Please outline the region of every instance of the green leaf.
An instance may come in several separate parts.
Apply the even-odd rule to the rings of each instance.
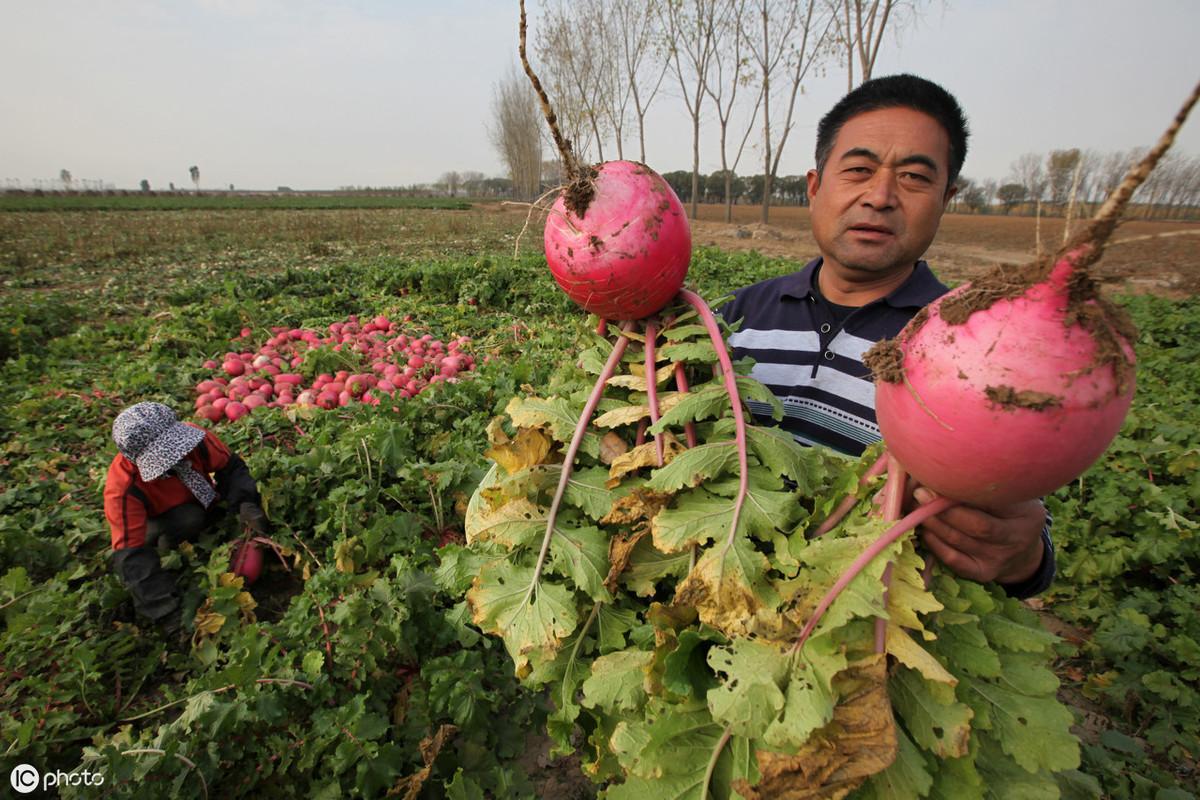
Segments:
[[[597,622],[598,628],[597,637],[601,653],[606,653],[626,648],[625,634],[638,623],[637,613],[630,609],[603,604],[599,609]]]
[[[675,648],[664,659],[664,666],[662,679],[665,688],[677,695],[690,698],[703,698],[709,690],[718,684],[707,666],[707,660],[704,654],[706,645],[710,643],[721,643],[725,638],[705,626],[698,630],[686,629],[679,632]]]
[[[973,712],[970,707],[956,700],[954,688],[946,684],[925,680],[919,672],[901,666],[888,680],[888,689],[895,710],[903,719],[908,730],[918,745],[940,758],[961,758],[968,753]]]
[[[1072,713],[1053,696],[1032,697],[986,680],[967,678],[960,686],[960,697],[973,708],[981,721],[980,726],[989,729],[1001,748],[1025,770],[1035,772],[1042,769],[1052,771],[1078,768],[1080,761],[1079,741],[1069,732],[1074,720]]]
[[[614,503],[640,486],[644,485],[644,479],[635,477],[626,477],[616,489],[607,488],[606,483],[609,477],[609,469],[602,467],[592,467],[573,471],[568,483],[565,495],[565,502],[580,509],[591,519],[598,521],[609,513]]]
[[[747,376],[737,376],[736,383],[739,394],[743,402],[748,400],[766,404],[771,407],[771,416],[777,422],[782,420],[784,416],[782,402],[767,387],[758,381]]]
[[[714,722],[705,707],[690,710],[654,703],[647,711],[646,719],[620,722],[611,739],[613,749],[628,773],[624,783],[609,787],[603,795],[608,800],[698,800],[704,792],[704,779],[709,762],[723,733],[723,728]],[[711,798],[728,797],[727,788],[734,780],[743,779],[753,784],[758,778],[752,747],[740,737],[733,737],[721,751],[714,774]]]
[[[502,560],[485,567],[467,596],[472,608],[474,623],[485,631],[502,636],[506,646],[520,670],[527,663],[529,652],[539,649],[555,650],[566,637],[570,635],[579,623],[573,595],[567,588],[542,579],[531,595],[529,591],[533,577],[533,568],[519,567]]]
[[[787,679],[786,702],[783,712],[765,733],[764,740],[769,747],[784,752],[793,751],[808,740],[812,733],[828,724],[833,717],[837,696],[833,683],[835,676],[847,668],[848,664],[843,646],[834,642],[831,636],[817,636],[809,639],[791,666]]]
[[[797,491],[801,496],[813,495],[826,481],[830,471],[831,455],[821,452],[825,448],[807,447],[799,444],[790,434],[779,428],[771,427],[749,426],[747,430],[748,444],[754,456],[774,473],[785,476],[797,484]]]
[[[1058,786],[1050,773],[1043,771],[1028,771],[1006,756],[990,737],[981,735],[978,755],[975,760],[975,765],[990,795],[998,800],[1059,800],[1060,794]]]
[[[323,670],[325,662],[325,653],[318,650],[310,650],[305,655],[302,661],[302,670],[310,679],[314,679],[318,677]]]
[[[923,754],[901,729],[897,727],[896,732],[898,747],[897,757],[887,769],[870,777],[862,792],[862,798],[873,800],[913,800],[926,796],[933,784],[933,778],[930,773],[929,764]]]
[[[987,788],[976,767],[973,753],[962,758],[941,760],[934,775],[934,781],[930,796],[931,800],[984,800]]]
[[[608,560],[609,550],[608,536],[598,528],[589,526],[575,528],[564,525],[557,525],[550,546],[550,562],[555,572],[571,579],[577,588],[589,595],[593,600],[604,601],[610,600],[611,596],[604,584],[610,565]]]
[[[656,491],[674,493],[685,487],[698,485],[736,467],[738,458],[735,443],[731,441],[723,441],[715,443],[702,445],[688,450],[675,457],[669,464],[654,471],[647,483],[647,487]]]
[[[692,341],[676,342],[672,341],[667,343],[657,350],[657,357],[663,360],[675,362],[681,362],[692,361],[704,364],[713,364],[717,361],[716,354],[711,341]]]
[[[650,426],[647,432],[652,435],[664,432],[669,429],[681,427],[687,422],[719,417],[728,407],[728,395],[721,386],[709,386],[700,390],[686,393],[671,409],[661,416],[658,422]]]
[[[646,700],[645,684],[649,667],[654,657],[652,652],[636,650],[622,650],[598,657],[592,662],[590,675],[583,683],[584,705],[590,708],[600,708],[612,713],[633,711],[643,706]]]
[[[730,727],[735,734],[755,739],[760,738],[785,706],[785,698],[781,687],[789,673],[791,660],[786,648],[777,644],[749,639],[736,639],[730,645],[710,648],[708,655],[708,663],[721,679],[721,683],[707,693],[708,706],[715,720]]]
[[[729,499],[715,496],[701,489],[677,495],[676,507],[663,509],[654,517],[651,527],[654,545],[660,552],[675,553],[688,550],[692,545],[704,545],[715,538],[727,535],[732,520],[733,502]]]
[[[1040,627],[1030,627],[998,614],[988,614],[981,619],[982,628],[989,641],[994,647],[1023,652],[1042,652],[1047,650],[1057,641],[1057,637]]]
[[[650,537],[644,537],[635,545],[627,565],[620,575],[620,583],[638,596],[644,597],[653,595],[656,590],[656,583],[665,578],[681,578],[687,573],[690,562],[690,552],[686,551],[672,554],[663,553],[655,548]]]

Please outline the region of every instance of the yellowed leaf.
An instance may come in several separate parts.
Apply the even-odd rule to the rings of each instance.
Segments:
[[[202,635],[213,636],[219,632],[225,623],[226,617],[222,614],[201,609],[197,611],[194,621],[194,626],[197,633]]]
[[[607,412],[595,418],[593,424],[599,428],[613,428],[625,425],[632,425],[644,418],[648,418],[651,412],[648,405],[627,405]]]
[[[506,441],[493,443],[492,447],[485,451],[484,455],[496,462],[510,475],[529,467],[544,463],[552,444],[550,438],[537,428],[519,428],[515,438],[511,440],[500,431]],[[489,438],[492,433],[489,426]]]
[[[957,679],[945,669],[937,659],[911,638],[905,630],[893,623],[889,623],[887,629],[886,652],[897,659],[901,663],[919,672],[928,680],[953,686],[957,684]]]
[[[345,573],[352,573],[356,571],[356,563],[354,559],[356,544],[356,538],[352,537],[347,539],[340,541],[335,548],[335,553],[336,567],[337,571]]]
[[[617,488],[624,476],[641,468],[658,466],[656,443],[652,440],[633,448],[619,458],[615,459],[610,466],[609,477],[606,483],[607,488]],[[664,434],[664,448],[663,465],[668,463],[687,448],[671,434]]]

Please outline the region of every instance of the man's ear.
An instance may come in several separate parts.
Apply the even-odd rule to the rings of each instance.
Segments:
[[[820,182],[820,174],[818,170],[814,169],[810,169],[806,174],[807,186],[807,193],[810,198],[818,193]]]
[[[948,206],[952,198],[957,194],[958,191],[957,178],[955,182],[949,185],[943,199],[943,203],[944,209]]]

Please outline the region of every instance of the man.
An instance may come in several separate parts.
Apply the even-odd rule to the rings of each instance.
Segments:
[[[785,405],[783,427],[801,442],[828,446],[843,453],[857,454],[880,437],[874,410],[874,387],[860,357],[875,341],[895,336],[918,310],[947,291],[920,258],[934,239],[966,154],[968,133],[965,118],[956,100],[940,86],[915,76],[897,75],[868,81],[844,97],[818,124],[815,168],[807,173],[812,230],[821,255],[798,272],[741,289],[721,311],[726,320],[743,322],[729,341],[735,357],[750,356],[757,362],[751,375],[768,386]],[[928,520],[920,531],[926,547],[957,575],[980,581],[998,581],[1012,596],[1027,597],[1045,590],[1054,576],[1054,551],[1049,535],[1049,518],[1039,500],[988,509],[958,506]],[[935,496],[922,486],[915,491],[915,501],[927,504]],[[763,416],[767,408],[751,404],[751,410]]]
[[[176,547],[181,541],[192,541],[226,513],[218,501],[223,500],[230,510],[236,509],[242,523],[265,535],[266,522],[255,483],[243,461],[214,434],[178,420],[173,410],[161,403],[143,402],[122,411],[114,421],[112,435],[119,451],[109,466],[104,494],[105,513],[111,529],[114,569],[133,596],[136,610],[172,634],[181,628],[180,598],[175,576],[162,568],[157,547]]]

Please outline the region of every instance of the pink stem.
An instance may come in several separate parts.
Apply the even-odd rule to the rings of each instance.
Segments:
[[[647,322],[645,329],[645,368],[647,387],[647,394],[651,423],[655,424],[660,420],[656,376],[656,358],[655,353],[657,333],[657,328],[653,322]],[[657,467],[663,466],[664,458],[664,439],[662,433],[654,434],[656,449]]]
[[[548,513],[546,529],[534,572],[524,603],[528,603],[539,581],[541,572],[544,567],[558,512],[561,505],[577,453],[608,380],[612,377],[623,355],[629,340],[627,335],[632,327],[633,322],[627,322],[622,325],[622,332],[615,342],[603,370],[598,378],[586,403],[565,454],[560,479]]]
[[[601,336],[605,336],[607,328],[607,319],[603,317],[599,317],[596,329],[596,335]]]
[[[748,458],[746,425],[739,393],[736,384],[736,376],[718,324],[711,310],[700,296],[686,289],[681,289],[680,296],[695,309],[708,332],[716,353],[722,377],[729,396],[735,423],[735,436],[739,465],[739,487],[734,506],[730,528],[725,547],[730,547],[734,540],[742,508],[748,492]]]
[[[689,389],[689,384],[685,373],[685,369],[682,363],[677,362],[675,365],[675,378],[678,391],[682,394],[688,393]],[[688,448],[696,448],[698,441],[693,421],[689,421],[685,423],[685,430]]]
[[[827,533],[839,524],[857,503],[859,499],[856,493],[852,493],[843,499],[827,519],[818,526],[810,538],[819,538]],[[888,458],[885,451],[862,477],[859,482],[859,487],[863,487],[871,480],[887,471]]]
[[[883,495],[882,510],[883,519],[893,522],[901,518],[905,491],[907,482],[907,473],[897,459],[891,453],[887,454],[888,476]],[[875,653],[886,653],[887,620],[881,617],[875,620]],[[894,564],[889,563],[881,577],[883,585],[883,599],[885,609],[887,605]]]
[[[902,536],[915,528],[927,519],[956,505],[956,501],[943,497],[939,497],[930,503],[919,507],[900,520],[877,539],[847,567],[832,587],[823,597],[799,636],[792,649],[794,654],[799,651],[813,631],[825,612],[845,588],[872,560]]]

